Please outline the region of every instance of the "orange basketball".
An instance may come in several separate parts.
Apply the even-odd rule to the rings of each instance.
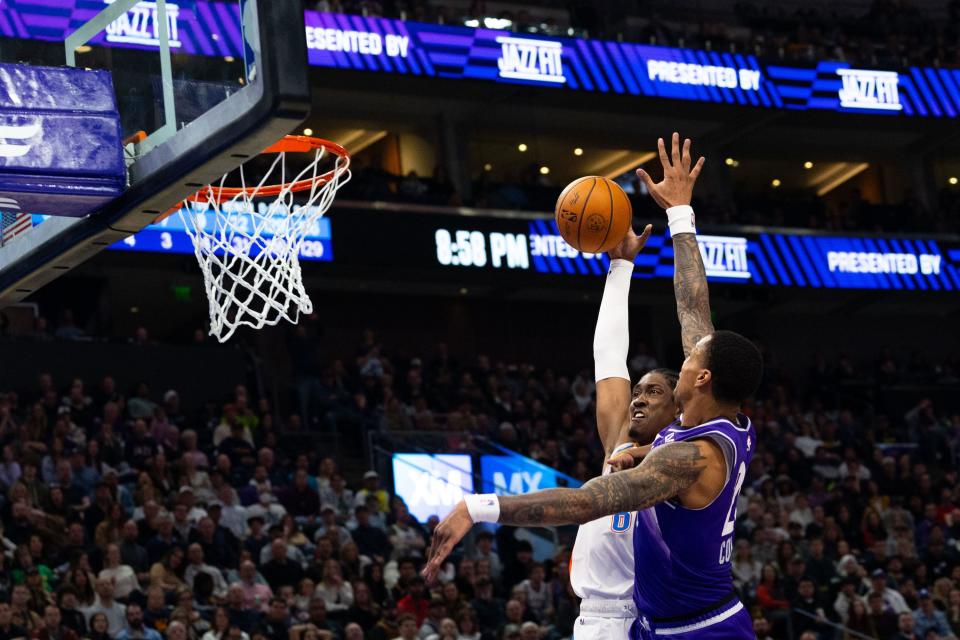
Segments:
[[[632,206],[626,194],[621,187],[611,180],[597,176],[587,176],[573,181],[560,194],[555,211],[555,221],[561,235],[567,243],[579,251],[589,253],[604,253],[616,246],[625,236],[632,222]]]

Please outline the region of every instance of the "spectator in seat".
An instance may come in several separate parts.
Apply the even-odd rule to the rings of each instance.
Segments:
[[[911,611],[902,594],[895,590],[887,586],[887,577],[884,570],[878,568],[873,571],[871,575],[871,591],[882,595],[885,607],[890,609],[896,614],[910,613]],[[911,616],[911,624],[914,622]]]
[[[365,505],[357,506],[354,512],[356,524],[351,533],[351,537],[357,545],[361,554],[370,558],[376,562],[383,563],[389,558],[392,550],[389,540],[383,529],[371,525],[370,518],[370,511]]]
[[[783,590],[776,567],[771,564],[766,564],[761,571],[761,580],[757,588],[757,602],[766,617],[776,630],[782,623],[785,627],[789,614],[789,603]]]
[[[545,623],[552,612],[550,588],[545,581],[545,570],[543,565],[535,562],[530,571],[529,577],[519,584],[526,595],[527,608],[538,622]]]
[[[153,564],[149,572],[151,588],[158,587],[168,594],[173,594],[178,590],[188,586],[183,578],[185,568],[184,563],[184,554],[181,547],[175,546],[170,549],[162,560]]]
[[[279,597],[275,597],[270,600],[267,613],[260,622],[255,633],[263,634],[269,640],[288,640],[288,633],[291,625],[288,607],[285,600]]]
[[[107,546],[106,556],[104,566],[98,577],[110,579],[115,583],[115,596],[118,600],[125,601],[133,592],[138,591],[140,587],[135,571],[128,565],[122,564],[120,548],[116,543],[112,543]]]
[[[191,542],[199,544],[202,548],[205,560],[214,567],[223,568],[236,568],[238,564],[238,546],[237,542],[226,528],[218,526],[212,518],[208,516],[200,519],[195,530],[191,535]]]
[[[344,518],[348,517],[357,504],[354,493],[346,486],[346,482],[340,474],[334,473],[331,477],[329,487],[321,490],[321,502],[335,505],[338,517]],[[372,521],[385,516],[385,511],[381,511],[379,499],[376,494],[372,494],[370,502],[364,502],[370,509],[372,503],[371,517]]]
[[[843,624],[852,631],[863,634],[868,637],[875,638],[880,637],[873,621],[868,612],[867,607],[863,599],[857,598],[851,602],[847,618]]]
[[[897,633],[890,637],[890,640],[927,640],[915,632],[915,622],[912,612],[901,613],[898,617],[898,626]]]
[[[175,606],[171,613],[171,627],[177,623],[182,624],[189,639],[194,640],[199,640],[210,628],[210,624],[204,616],[194,607],[194,593],[188,589],[184,589],[177,593]]]
[[[269,586],[257,581],[257,572],[253,561],[246,560],[241,563],[239,573],[240,581],[238,584],[243,588],[243,608],[256,611],[266,611],[273,596],[273,592]]]
[[[389,540],[393,548],[394,559],[410,556],[421,560],[426,546],[426,541],[420,529],[413,519],[405,505],[399,505],[397,511],[397,521],[390,529]]]
[[[839,622],[839,617],[817,593],[813,581],[808,578],[803,578],[798,585],[798,592],[792,603],[792,623],[794,633],[814,632],[817,637],[832,634],[834,628],[831,623]]]
[[[246,521],[249,528],[249,534],[243,542],[243,549],[251,554],[251,558],[260,558],[264,549],[270,544],[271,540],[265,528],[265,518],[263,514],[255,511],[251,513],[247,513]]]
[[[28,636],[27,630],[23,627],[16,624],[13,619],[13,610],[10,604],[6,602],[0,602],[0,637],[4,640],[13,640],[17,638],[24,638]]]
[[[386,513],[389,508],[389,496],[386,491],[379,487],[379,474],[373,470],[368,470],[363,477],[363,488],[355,494],[354,502],[354,506],[367,505],[367,497],[370,495],[376,496],[378,509],[381,513]]]
[[[425,581],[418,575],[416,575],[408,581],[406,595],[397,601],[397,610],[399,614],[413,614],[418,627],[423,624],[423,620],[426,618],[430,601],[424,596],[425,590]]]
[[[498,637],[505,637],[508,631],[511,627],[515,628],[519,636],[520,627],[524,621],[524,605],[517,600],[509,600],[505,606],[505,624],[499,632]]]
[[[118,546],[120,554],[120,564],[128,566],[134,571],[138,581],[147,576],[149,569],[148,556],[145,548],[139,544],[139,530],[135,521],[131,519],[124,523],[121,533],[121,539]]]
[[[343,620],[346,612],[353,603],[354,596],[351,584],[343,579],[340,563],[334,559],[328,559],[323,566],[323,577],[315,590],[315,596],[324,600],[328,614],[334,619],[339,621]]]
[[[188,631],[186,626],[183,622],[175,620],[171,622],[166,634],[166,640],[188,640]]]
[[[259,622],[260,615],[257,611],[248,608],[244,606],[244,590],[240,584],[232,584],[228,589],[226,606],[225,610],[228,616],[230,624],[239,627],[244,633],[252,633]]]
[[[337,518],[336,508],[330,504],[325,504],[320,507],[320,523],[314,535],[314,540],[316,541],[323,537],[334,536],[331,538],[335,545],[341,546],[352,541],[351,533],[347,527],[341,526]]]
[[[426,638],[432,635],[439,634],[442,622],[447,616],[447,611],[444,601],[440,598],[432,598],[429,602],[427,610],[427,614],[420,627],[418,635],[421,638]]]
[[[754,618],[753,623],[754,631],[756,636],[756,640],[774,640],[770,635],[771,628],[769,622],[762,616]]]
[[[142,609],[138,604],[132,603],[127,607],[126,614],[126,628],[116,635],[116,640],[163,640],[163,638],[157,630],[144,624],[144,618]]]
[[[926,638],[929,630],[934,630],[940,640],[956,640],[956,636],[952,632],[945,613],[936,608],[930,593],[927,589],[921,589],[918,594],[920,607],[913,614],[916,634],[922,638]]]
[[[308,622],[313,625],[318,629],[329,632],[339,638],[342,634],[342,628],[338,623],[328,618],[327,613],[326,606],[322,598],[314,598],[309,605],[309,618]]]
[[[345,619],[354,622],[359,623],[364,632],[369,632],[375,625],[380,616],[380,609],[378,604],[372,600],[369,587],[363,581],[357,580],[353,585],[353,593],[354,597],[353,602],[346,614]]]
[[[84,636],[84,640],[115,640],[108,632],[109,623],[105,614],[101,613],[96,613],[91,617],[89,625],[89,632]]]
[[[470,605],[476,612],[480,630],[486,635],[492,634],[504,624],[504,601],[494,596],[493,583],[489,577],[480,577],[476,580],[475,587],[476,596]]]
[[[296,586],[304,576],[303,570],[299,563],[291,561],[288,555],[287,545],[282,539],[278,538],[271,543],[271,559],[262,566],[260,572],[267,581],[273,591],[277,592],[281,586]]]
[[[879,638],[891,638],[898,630],[898,616],[890,609],[885,604],[882,593],[871,592],[867,597],[868,616]]]
[[[114,600],[114,585],[111,579],[97,579],[95,583],[95,589],[97,596],[94,605],[82,611],[86,617],[89,629],[91,617],[96,613],[103,613],[108,618],[108,633],[114,637],[126,628],[126,607]]]
[[[43,624],[43,628],[36,631],[33,635],[34,640],[79,640],[79,637],[73,629],[62,624],[62,617],[59,608],[55,605],[51,604],[44,607]]]
[[[82,637],[86,634],[87,628],[85,617],[78,607],[78,601],[76,589],[70,585],[64,585],[58,590],[57,599],[63,625],[74,630],[78,637]]]
[[[411,614],[401,614],[398,618],[398,631],[399,635],[396,640],[415,640],[418,636],[418,627],[416,623],[416,618]]]
[[[293,485],[284,490],[280,496],[280,501],[286,509],[289,514],[293,515],[299,524],[314,524],[320,508],[319,493],[308,486],[309,475],[305,469],[298,469],[294,475]]]
[[[859,579],[855,577],[846,577],[840,583],[840,590],[835,599],[833,606],[834,610],[840,617],[841,621],[846,622],[853,602],[856,600],[863,600],[857,594],[857,588],[860,583]]]
[[[174,521],[172,516],[167,513],[162,513],[156,517],[154,524],[157,528],[156,534],[148,543],[146,548],[148,559],[151,565],[156,563],[169,554],[170,550],[180,545],[182,542],[179,535],[174,530]]]
[[[236,629],[238,640],[249,640],[249,636],[237,627],[230,624],[229,618],[226,610],[222,607],[217,607],[214,611],[211,617],[211,625],[209,630],[202,636],[201,640],[230,640],[230,629]]]
[[[222,572],[216,567],[205,563],[203,549],[199,543],[194,543],[189,546],[187,551],[188,563],[187,567],[184,572],[184,580],[192,590],[194,587],[194,581],[198,573],[206,573],[212,577],[214,584],[214,589],[213,593],[214,597],[220,599],[226,596],[227,584]]]
[[[476,561],[483,559],[488,560],[490,567],[490,572],[492,580],[498,580],[502,573],[502,564],[500,558],[493,549],[494,534],[487,530],[483,530],[477,533],[474,552],[469,556]]]
[[[162,588],[156,587],[150,587],[147,592],[146,608],[142,611],[142,615],[145,625],[162,633],[166,631],[170,621],[171,609],[166,603],[166,595]]]

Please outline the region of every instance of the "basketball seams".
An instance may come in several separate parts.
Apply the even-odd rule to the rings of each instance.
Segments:
[[[588,203],[597,182],[597,177],[592,177],[593,182],[584,200],[584,204],[578,221],[577,238],[577,245],[579,251],[582,246],[581,241],[581,233],[582,225]]]
[[[564,229],[569,227],[569,222],[562,219],[561,214],[565,208],[565,204],[571,193],[578,194],[579,192],[578,188],[580,184],[586,181],[590,177],[582,177],[572,182],[561,192],[555,212],[555,223],[562,236],[565,235]],[[562,223],[565,227],[560,227]]]
[[[604,184],[607,188],[608,192],[609,210],[609,214],[606,227],[606,231],[595,253],[598,253],[603,248],[610,233],[611,228],[615,222],[614,217],[614,201],[613,192],[610,186],[610,182],[608,179],[604,179]]]

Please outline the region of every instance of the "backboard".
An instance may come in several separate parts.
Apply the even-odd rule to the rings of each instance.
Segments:
[[[16,236],[5,233],[0,249],[0,307],[16,302],[109,246],[143,229],[169,208],[279,140],[300,125],[309,113],[310,103],[303,10],[301,0],[44,0],[4,0],[0,5],[0,62],[68,66],[107,70],[111,75],[124,138],[127,187],[122,194],[91,214],[80,218],[56,217],[56,211],[32,211],[31,225],[21,220]],[[6,224],[16,219],[0,204]]]

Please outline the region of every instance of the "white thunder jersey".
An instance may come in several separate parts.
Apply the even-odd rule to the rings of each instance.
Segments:
[[[635,512],[625,512],[597,519],[580,526],[571,556],[570,579],[575,593],[583,599],[632,600],[635,576],[633,541],[633,531]],[[625,443],[615,448],[612,456],[634,446],[634,443]],[[608,475],[613,469],[606,463],[601,474]]]

